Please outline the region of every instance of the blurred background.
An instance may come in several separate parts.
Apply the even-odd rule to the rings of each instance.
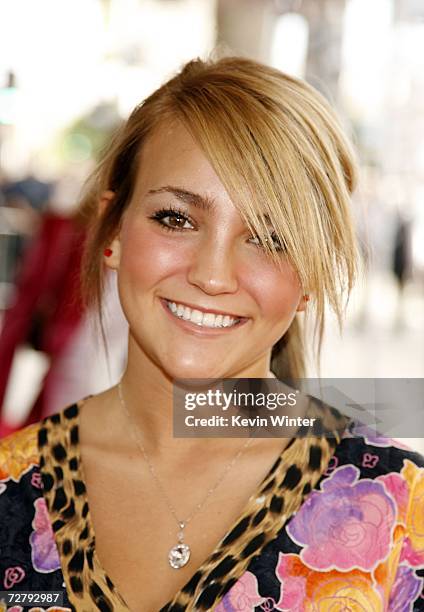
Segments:
[[[61,409],[65,403],[114,384],[123,367],[125,330],[112,281],[108,290],[111,313],[108,320],[111,358],[108,368],[102,347],[95,342],[89,315],[83,311],[72,290],[85,230],[85,217],[76,208],[78,192],[112,132],[137,104],[190,58],[207,56],[213,50],[252,57],[307,80],[327,96],[336,107],[359,152],[362,180],[352,203],[365,264],[361,279],[349,303],[344,334],[339,335],[336,323],[329,317],[323,348],[321,377],[420,378],[424,376],[424,6],[423,0],[75,0],[71,3],[54,0],[1,0],[0,5],[0,321],[0,398],[3,404],[2,433],[30,420]],[[310,363],[310,376],[317,375],[316,366]]]

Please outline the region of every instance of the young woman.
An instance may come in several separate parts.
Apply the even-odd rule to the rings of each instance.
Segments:
[[[172,431],[173,383],[181,379],[300,377],[305,373],[300,317],[311,315],[319,341],[322,335],[325,302],[342,318],[343,301],[354,281],[356,250],[349,210],[356,170],[351,149],[326,101],[305,83],[247,59],[229,58],[213,62],[193,61],[134,110],[93,177],[86,197],[98,202],[99,214],[87,244],[83,280],[88,303],[99,305],[105,268],[117,272],[121,303],[129,325],[128,364],[120,385],[65,409],[5,439],[0,446],[0,578],[4,591],[61,591],[64,609],[81,611],[282,610],[420,610],[424,556],[424,463],[421,457],[385,439],[360,436],[348,419],[323,405],[319,409],[330,436],[318,432],[288,440],[280,438],[175,438]]]

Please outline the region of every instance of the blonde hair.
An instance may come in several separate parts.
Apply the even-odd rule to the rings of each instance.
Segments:
[[[88,184],[85,200],[98,201],[103,190],[112,189],[116,194],[113,203],[93,225],[87,243],[83,276],[84,295],[88,304],[100,306],[103,287],[103,250],[115,235],[123,214],[131,199],[136,179],[141,148],[156,126],[167,120],[180,120],[203,149],[251,232],[257,235],[272,260],[279,265],[282,255],[276,251],[265,216],[271,224],[297,273],[304,292],[310,295],[308,310],[313,308],[315,320],[314,331],[319,356],[324,328],[326,304],[335,312],[341,326],[344,308],[356,274],[357,250],[350,210],[350,198],[356,182],[356,167],[354,154],[334,112],[323,96],[306,83],[270,67],[245,58],[229,57],[214,61],[192,60],[181,71],[136,107],[115,138]],[[301,327],[297,314],[288,331],[273,348],[271,369],[280,378],[302,378],[305,374],[304,344]]]

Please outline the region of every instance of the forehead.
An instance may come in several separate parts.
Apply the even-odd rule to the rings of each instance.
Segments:
[[[139,159],[136,190],[139,195],[144,194],[151,190],[156,190],[167,185],[171,185],[191,190],[196,190],[203,194],[214,198],[219,197],[229,200],[229,196],[211,164],[201,148],[181,122],[175,121],[161,124],[156,128],[143,145]]]
[[[232,199],[203,150],[182,122],[174,120],[161,122],[146,140],[140,152],[135,190],[135,200],[137,201],[152,193],[166,193],[178,191],[185,191],[197,197],[180,198],[189,203],[193,203],[199,207],[210,212],[226,213],[235,221],[245,224],[249,224],[249,214],[246,218],[246,211],[243,203]],[[272,219],[256,201],[256,215],[267,225],[273,225]],[[256,199],[252,197],[251,204]]]

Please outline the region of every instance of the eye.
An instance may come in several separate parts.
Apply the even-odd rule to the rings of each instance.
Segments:
[[[276,233],[272,231],[271,236],[272,240],[277,251],[281,251],[281,252],[285,251],[285,247],[284,246],[279,239]],[[259,241],[254,245],[261,247],[262,247],[262,245],[259,240],[259,236],[254,236],[250,239]],[[268,238],[264,240],[268,241]]]
[[[155,212],[150,218],[158,223],[164,229],[173,231],[174,230],[178,231],[187,229],[191,229],[188,227],[186,227],[186,223],[192,224],[190,218],[184,213],[180,210],[175,208],[170,207],[161,209]]]

